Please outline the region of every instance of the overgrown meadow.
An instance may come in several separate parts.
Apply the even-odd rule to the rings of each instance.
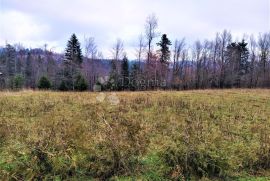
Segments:
[[[110,92],[102,93],[74,93],[28,91],[0,93],[0,180],[7,180],[163,180],[240,180],[255,179],[266,180],[270,178],[270,90],[244,90],[213,90],[174,92],[120,92],[113,94],[117,101],[112,104]]]

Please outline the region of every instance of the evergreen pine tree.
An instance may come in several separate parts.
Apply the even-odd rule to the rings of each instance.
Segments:
[[[14,47],[8,44],[6,46],[6,65],[7,75],[12,77],[13,75],[14,77],[15,71],[16,52]]]
[[[70,39],[67,44],[67,47],[65,53],[65,60],[66,62],[75,64],[79,66],[79,64],[80,66],[83,60],[82,52],[80,46],[79,40],[77,38],[75,34],[72,34],[71,38]]]
[[[75,90],[79,91],[83,91],[87,90],[88,86],[86,81],[84,77],[83,76],[79,74],[80,75],[77,75],[75,82],[75,87],[74,85]]]
[[[22,75],[18,74],[14,76],[12,83],[12,89],[18,90],[22,88],[24,83],[24,79]]]
[[[26,86],[27,88],[31,88],[33,86],[32,83],[33,83],[32,80],[32,57],[30,52],[28,52],[26,60],[25,71],[25,80]]]
[[[109,79],[106,86],[106,89],[112,90],[114,91],[119,90],[119,83],[118,85],[119,79],[119,75],[117,69],[116,60],[112,60],[111,65],[111,69]]]
[[[237,42],[239,43],[234,42],[230,44],[227,46],[226,55],[226,86],[229,87],[233,86],[236,87],[240,87],[242,82],[244,78],[249,72],[249,64],[248,60],[249,56],[249,52],[247,46],[248,45],[243,39],[242,42]]]
[[[4,84],[6,84],[5,79],[5,74],[4,76],[6,67],[5,62],[5,56],[3,52],[0,52],[0,90],[4,89],[6,85]]]
[[[140,73],[139,65],[135,64],[133,64],[131,68],[130,75],[130,90],[134,91],[139,89],[140,88],[138,84],[139,80],[139,71]]]
[[[249,55],[249,51],[247,47],[248,43],[247,43],[243,40],[241,40],[243,41],[238,43],[240,54],[239,71],[239,75],[242,76],[247,74],[248,72],[249,74],[249,60],[248,62]]]
[[[66,85],[66,81],[62,80],[58,89],[61,91],[68,91],[68,86]]]
[[[15,75],[16,59],[16,51],[14,47],[8,44],[7,43],[5,51],[6,55],[6,61],[5,59],[6,65],[6,70],[5,75],[6,73],[6,79],[9,84],[9,87],[12,88],[12,82]]]
[[[129,88],[129,64],[128,59],[125,55],[122,61],[121,69],[122,83],[121,87],[125,90]]]
[[[170,53],[169,46],[171,45],[171,41],[168,39],[166,34],[163,34],[160,42],[156,44],[159,46],[160,46],[160,50],[159,51],[161,52],[161,56],[160,59],[161,63],[167,63],[170,59]]]
[[[74,90],[75,88],[75,79],[77,74],[78,76],[80,70],[83,59],[82,52],[80,46],[80,44],[75,34],[72,34],[71,38],[70,39],[67,44],[67,47],[65,53],[64,66],[63,75],[64,83],[68,90]]]
[[[39,89],[50,89],[51,88],[51,84],[48,78],[44,76],[42,76],[39,81],[38,86]]]
[[[157,81],[158,80],[160,85],[164,83],[164,82],[166,83],[168,75],[169,69],[170,54],[169,46],[171,45],[171,41],[168,39],[166,34],[163,34],[161,40],[157,45],[160,46],[160,51],[159,49],[160,55],[160,60],[161,64],[158,72],[157,68],[156,66],[155,75],[155,81]],[[156,84],[155,86],[157,86]]]

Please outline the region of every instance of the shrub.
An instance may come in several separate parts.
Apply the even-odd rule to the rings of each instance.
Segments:
[[[78,75],[76,78],[75,82],[74,89],[78,91],[83,91],[87,90],[88,86],[86,81],[84,77],[82,75]]]
[[[106,120],[100,125],[105,124],[99,128],[102,140],[96,142],[96,144],[90,149],[92,154],[87,154],[87,160],[89,167],[90,172],[89,173],[92,177],[104,179],[105,180],[113,176],[126,175],[130,175],[136,173],[137,170],[140,170],[139,158],[145,153],[148,143],[149,139],[147,135],[144,131],[144,127],[141,126],[141,121],[133,120],[128,120],[119,114],[115,114],[116,118],[112,120]]]
[[[11,84],[12,82],[12,86],[10,86],[14,89],[21,89],[22,88],[24,83],[24,79],[22,75],[18,74],[19,75],[15,75],[14,79],[13,77]]]
[[[44,76],[42,76],[39,81],[38,86],[39,89],[50,89],[51,88],[51,84],[48,78]]]
[[[68,91],[68,87],[65,81],[61,81],[60,85],[58,89],[61,91]]]
[[[210,177],[227,178],[227,171],[231,168],[227,160],[221,156],[215,154],[210,152],[206,152],[199,150],[191,150],[182,147],[168,146],[161,154],[161,156],[169,168],[171,168],[169,173],[170,177],[174,177],[189,179],[194,176],[199,178],[206,177]]]

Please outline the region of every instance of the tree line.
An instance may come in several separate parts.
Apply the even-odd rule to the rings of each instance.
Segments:
[[[129,61],[124,49],[124,45],[122,40],[118,39],[115,43],[112,49],[112,59],[106,61],[99,51],[93,37],[85,38],[83,54],[81,45],[75,34],[72,34],[67,44],[64,55],[55,53],[51,50],[47,50],[46,45],[43,49],[27,49],[18,44],[14,45],[7,44],[0,52],[0,89],[19,89],[23,88],[40,89],[49,89],[65,91],[104,90],[118,91],[123,90],[130,90],[134,91],[139,90],[174,89],[178,90],[220,88],[270,88],[270,32],[266,33],[261,33],[256,37],[252,35],[244,38],[240,41],[234,40],[230,32],[226,30],[217,34],[213,40],[196,41],[191,45],[187,45],[185,38],[175,40],[172,42],[166,34],[160,35],[158,31],[158,21],[155,15],[151,15],[146,19],[145,26],[145,32],[139,36],[136,51],[136,61]],[[156,44],[156,40],[160,39]]]

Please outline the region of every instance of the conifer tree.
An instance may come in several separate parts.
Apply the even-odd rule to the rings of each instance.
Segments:
[[[83,76],[79,74],[80,75],[77,75],[75,83],[75,90],[78,91],[83,91],[87,90],[88,86],[86,81],[84,77]]]
[[[71,38],[70,39],[67,44],[67,47],[65,53],[65,60],[66,62],[75,64],[79,66],[79,64],[80,66],[83,60],[82,52],[80,46],[79,40],[77,38],[75,34],[72,34]]]
[[[5,67],[6,71],[5,73],[6,75],[6,80],[9,84],[10,89],[12,86],[12,81],[15,75],[16,69],[15,71],[16,63],[16,52],[14,47],[9,44],[7,44],[6,47],[6,59],[5,61],[6,65],[6,69]]]
[[[38,86],[39,89],[50,89],[51,88],[51,84],[48,78],[44,76],[42,76],[39,81]]]
[[[110,73],[109,80],[106,85],[106,89],[113,90],[117,90],[119,89],[119,85],[118,83],[119,79],[119,75],[117,70],[117,66],[116,63],[118,63],[114,60],[112,60],[111,65],[111,69]]]
[[[140,88],[138,82],[139,84],[139,77],[140,73],[139,75],[140,72],[139,65],[135,64],[133,64],[131,68],[130,75],[130,90],[134,91],[139,89]]]
[[[12,83],[12,87],[10,88],[18,90],[22,88],[24,83],[24,79],[22,75],[18,74],[14,76]]]
[[[158,69],[156,65],[155,72],[155,81],[159,80],[159,83],[164,82],[166,82],[168,76],[169,68],[170,54],[169,46],[171,45],[171,41],[168,38],[166,34],[163,34],[160,42],[156,44],[161,48],[159,49],[160,55],[160,62],[161,64],[159,70],[156,69]]]
[[[234,42],[230,44],[227,46],[226,55],[226,86],[229,87],[233,86],[235,87],[239,87],[241,86],[241,82],[243,79],[245,75],[249,73],[249,64],[248,60],[249,56],[249,52],[247,46],[248,45],[243,39],[242,42],[237,42],[239,43]]]
[[[26,60],[25,71],[25,80],[26,86],[27,88],[31,88],[32,87],[33,89],[32,72],[33,74],[32,70],[33,66],[32,68],[32,57],[30,52],[28,52]]]
[[[170,53],[169,46],[171,45],[171,41],[168,39],[166,34],[163,34],[160,42],[156,44],[159,46],[160,46],[160,50],[159,50],[161,53],[160,59],[161,63],[167,63],[170,59]]]
[[[14,47],[8,44],[6,46],[6,65],[7,75],[10,76],[14,76],[15,72],[15,66],[16,52]]]
[[[243,41],[238,43],[240,54],[239,70],[240,77],[241,76],[247,74],[249,71],[249,63],[248,59],[249,57],[249,51],[247,47],[248,43],[245,42],[245,40],[241,40]]]
[[[67,44],[67,47],[65,51],[64,67],[63,74],[64,81],[60,84],[65,84],[68,90],[74,90],[75,83],[75,79],[78,74],[79,74],[82,62],[83,62],[83,58],[81,49],[80,44],[75,34],[72,34],[71,38],[70,39]]]
[[[122,83],[121,87],[125,90],[129,88],[129,65],[127,56],[124,56],[123,60],[122,61],[121,69]]]

